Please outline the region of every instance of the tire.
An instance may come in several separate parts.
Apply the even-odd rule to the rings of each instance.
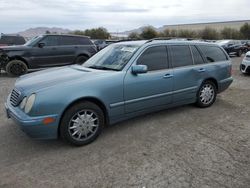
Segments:
[[[241,57],[242,53],[242,50],[240,50],[237,52],[237,56],[240,57]]]
[[[11,60],[13,61],[9,61],[6,66],[6,69],[5,69],[8,74],[8,75],[13,76],[19,76],[27,73],[28,69],[27,65],[22,61],[20,60]]]
[[[81,65],[90,58],[86,57],[88,56],[78,56],[75,61],[75,64]]]
[[[93,103],[89,102],[85,101],[87,102],[82,102],[75,105],[74,105],[67,110],[62,118],[59,130],[61,138],[67,142],[76,146],[79,146],[86,145],[92,142],[98,137],[102,130],[105,124],[104,116],[103,112],[100,107]]]
[[[201,108],[204,108],[209,107],[215,102],[217,94],[217,89],[215,84],[214,83],[214,82],[207,80],[209,81],[204,81],[199,89],[197,94],[197,98],[196,105]]]

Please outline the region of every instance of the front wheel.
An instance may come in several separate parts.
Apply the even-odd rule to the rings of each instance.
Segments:
[[[20,60],[13,60],[9,62],[8,62],[6,66],[6,73],[7,71],[8,75],[13,76],[19,76],[24,74],[27,73],[28,69],[27,65],[22,61]]]
[[[96,104],[89,102],[85,101],[87,102],[82,102],[71,107],[66,111],[62,119],[60,127],[60,136],[66,141],[74,145],[79,146],[85,145],[90,143],[96,139],[101,132],[105,122],[104,120],[104,116],[103,112]]]
[[[198,107],[205,108],[210,106],[214,103],[216,99],[217,91],[215,84],[211,81],[205,81],[201,86],[197,94],[197,101],[196,103]]]

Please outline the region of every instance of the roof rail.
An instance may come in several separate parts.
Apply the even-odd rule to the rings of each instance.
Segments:
[[[178,40],[189,41],[196,40],[200,40],[202,39],[190,38],[186,38],[172,37],[157,37],[159,38],[154,38],[147,41],[145,42],[147,43],[157,40]]]
[[[147,41],[145,42],[147,43],[157,40],[169,40],[176,39],[176,37],[157,37],[159,38],[154,38],[150,39]]]

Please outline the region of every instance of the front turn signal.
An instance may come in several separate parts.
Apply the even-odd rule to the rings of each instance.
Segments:
[[[47,125],[51,123],[55,122],[55,119],[51,117],[48,117],[44,119],[43,122],[44,125]]]

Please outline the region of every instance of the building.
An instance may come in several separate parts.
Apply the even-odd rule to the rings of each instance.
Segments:
[[[237,21],[230,21],[220,22],[202,23],[185,24],[169,25],[165,25],[162,27],[158,29],[158,31],[162,31],[166,29],[175,30],[201,30],[207,27],[218,30],[219,31],[225,28],[226,27],[228,27],[239,30],[241,26],[245,24],[246,23],[250,24],[250,20],[241,20]]]

